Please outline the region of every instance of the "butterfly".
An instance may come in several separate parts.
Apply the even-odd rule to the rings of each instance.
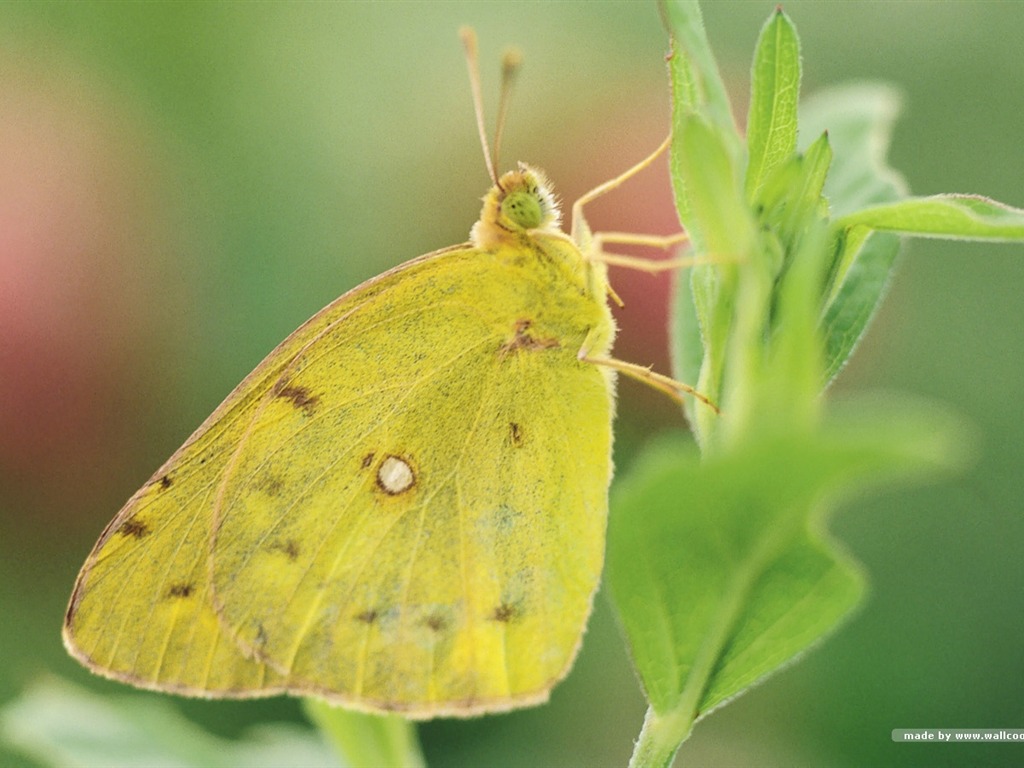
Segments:
[[[543,173],[524,164],[498,177],[486,142],[474,34],[463,30],[478,125],[492,184],[469,242],[415,258],[355,288],[319,312],[275,348],[129,501],[103,532],[77,578],[62,633],[70,653],[94,672],[144,688],[202,697],[312,696],[368,712],[397,712],[412,718],[477,715],[541,702],[572,667],[602,570],[608,502],[616,373],[623,372],[677,395],[693,389],[609,356],[615,334],[606,256],[582,216],[582,205],[651,163],[665,147],[573,206],[573,235],[561,231],[558,205]],[[507,55],[502,105],[518,61]]]

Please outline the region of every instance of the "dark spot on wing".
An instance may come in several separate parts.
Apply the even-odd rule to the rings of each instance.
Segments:
[[[435,614],[427,617],[424,621],[424,625],[434,632],[441,632],[447,628],[447,622],[444,616]]]
[[[172,486],[172,480],[169,475],[165,475],[159,479],[159,483],[162,489],[166,489]]]
[[[267,496],[274,497],[278,496],[285,485],[277,475],[267,475],[260,484],[260,488]]]
[[[308,388],[301,386],[286,384],[280,381],[280,386],[276,388],[276,397],[290,400],[295,408],[302,409],[307,415],[311,415],[319,401],[319,397],[311,393]]]
[[[375,455],[372,451],[365,456],[362,461],[361,466],[364,469],[368,468],[372,465]]]
[[[506,533],[514,529],[520,522],[524,516],[523,513],[508,504],[503,503],[494,509],[490,516],[483,516],[480,521],[493,526],[494,530],[500,533]]]
[[[517,447],[522,446],[523,441],[522,427],[516,422],[509,422],[509,440],[511,445]]]
[[[355,616],[355,619],[368,625],[373,624],[380,617],[380,613],[374,609],[369,609],[360,613]]]
[[[553,338],[541,339],[534,336],[530,331],[532,321],[526,318],[517,320],[513,328],[513,335],[499,347],[499,356],[503,358],[520,350],[536,351],[546,349],[553,349],[561,347],[558,339]]]
[[[269,550],[283,553],[289,561],[293,562],[297,560],[300,552],[299,544],[293,539],[288,539],[284,542],[276,541],[269,545]]]
[[[123,523],[119,528],[117,532],[121,536],[141,539],[150,533],[150,528],[145,522],[136,518],[131,518]]]
[[[186,583],[177,583],[170,586],[167,595],[171,598],[181,599],[190,597],[192,595],[194,588],[192,584]]]
[[[256,628],[255,645],[261,648],[265,647],[268,641],[268,637],[264,626],[261,621],[256,621]]]
[[[496,607],[490,618],[494,621],[498,622],[507,623],[518,617],[520,613],[517,607],[508,603],[503,602]]]

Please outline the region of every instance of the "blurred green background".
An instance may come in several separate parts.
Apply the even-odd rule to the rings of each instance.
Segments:
[[[527,56],[507,127],[503,166],[522,158],[546,170],[567,202],[638,160],[667,134],[666,36],[653,3],[137,3],[3,3],[0,9],[0,704],[43,675],[55,674],[112,694],[129,690],[90,676],[62,652],[59,623],[76,573],[97,535],[125,500],[273,346],[310,314],[357,282],[416,255],[465,240],[488,183],[477,142],[457,27],[470,22],[480,33],[485,95],[493,115],[499,53],[506,42],[519,44]],[[954,746],[891,744],[890,729],[920,727],[1024,728],[1024,440],[1024,251],[1020,246],[909,242],[883,309],[833,392],[899,390],[947,402],[977,425],[981,450],[973,469],[940,485],[851,500],[836,515],[831,528],[872,574],[870,601],[841,631],[803,659],[698,726],[680,763],[705,766],[1020,765],[1024,745]],[[866,3],[792,1],[785,4],[802,37],[805,93],[849,78],[893,80],[906,96],[890,157],[916,193],[977,192],[1023,206],[1024,4],[990,2]],[[420,731],[432,765],[625,765],[642,720],[644,705],[607,605],[600,599],[577,666],[547,706],[506,716],[426,724]],[[612,282],[627,301],[617,356],[667,370],[663,315],[669,280],[615,273]],[[774,2],[706,4],[705,22],[742,116],[752,45]],[[591,209],[595,228],[674,231],[667,174],[659,168]],[[627,383],[621,387],[616,456],[621,472],[652,432],[682,425],[671,403]],[[248,703],[181,701],[185,713],[220,734],[235,734],[253,722],[301,717],[294,700]],[[0,765],[33,765],[0,746]]]

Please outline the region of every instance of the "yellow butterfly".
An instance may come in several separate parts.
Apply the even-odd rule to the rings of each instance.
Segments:
[[[524,164],[497,179],[484,136],[475,37],[464,31],[478,124],[493,183],[469,242],[419,257],[360,285],[319,312],[273,351],[130,500],[106,528],[78,576],[66,617],[63,640],[71,653],[91,670],[140,687],[204,697],[252,697],[284,693],[312,696],[370,712],[400,712],[409,717],[466,716],[541,702],[572,666],[603,565],[616,370],[668,391],[694,393],[686,386],[608,356],[615,333],[602,244],[625,237],[590,235],[581,206],[649,164],[665,148],[580,200],[573,208],[573,237],[559,230],[559,210],[544,175]],[[516,63],[507,57],[502,106]],[[680,241],[674,238],[638,238],[660,246]]]

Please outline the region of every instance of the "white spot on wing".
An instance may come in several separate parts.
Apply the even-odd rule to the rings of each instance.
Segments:
[[[378,468],[377,479],[378,485],[387,493],[393,495],[399,494],[407,490],[413,485],[415,478],[413,471],[409,464],[401,458],[394,456],[387,456]]]

